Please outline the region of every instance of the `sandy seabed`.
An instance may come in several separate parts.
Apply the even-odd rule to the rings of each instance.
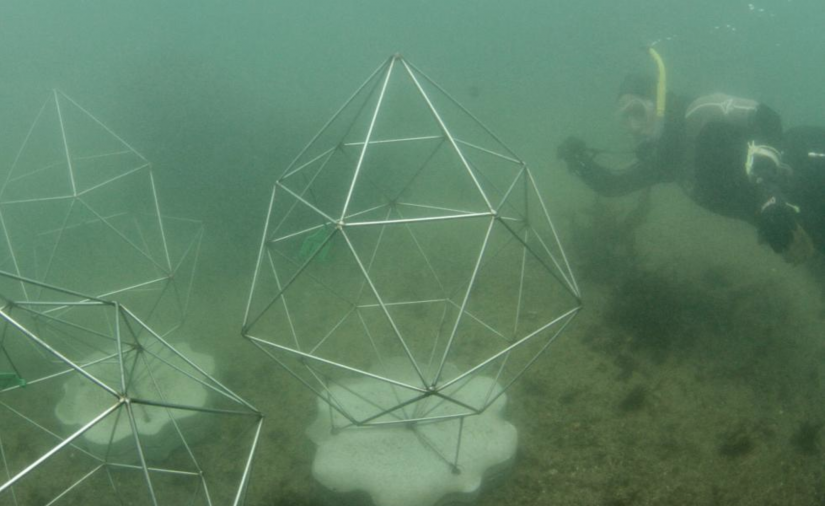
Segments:
[[[507,479],[482,493],[478,505],[659,505],[668,504],[771,505],[811,505],[825,502],[825,399],[824,281],[816,282],[817,274],[802,267],[787,266],[764,246],[755,246],[753,229],[694,209],[674,188],[652,193],[652,210],[644,222],[634,226],[635,241],[631,253],[625,244],[601,243],[613,260],[608,274],[587,275],[587,262],[597,253],[575,250],[599,238],[598,226],[581,227],[580,237],[568,247],[584,296],[585,310],[574,324],[511,390],[507,416],[518,428],[520,441],[516,464]],[[222,294],[202,290],[200,307],[212,307],[196,325],[209,329],[228,364],[222,377],[268,416],[249,493],[249,505],[321,505],[324,495],[310,475],[314,448],[303,432],[315,417],[315,400],[309,392],[271,362],[260,357],[238,335],[240,305],[220,296],[247,288],[243,280],[234,277]],[[638,204],[635,195],[606,209],[614,217]],[[596,212],[587,200],[576,215]]]

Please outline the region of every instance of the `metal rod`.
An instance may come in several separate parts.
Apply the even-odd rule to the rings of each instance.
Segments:
[[[389,377],[389,372],[383,355],[379,349],[360,310],[357,313],[357,314],[362,327],[369,340],[373,350],[377,357],[383,374]],[[377,403],[365,398],[355,391],[348,389],[345,385],[341,385],[342,387],[347,389],[357,396],[376,407],[382,409]],[[402,401],[397,389],[394,385],[389,385],[390,388],[396,400],[396,402],[401,403]],[[402,408],[403,415],[408,418],[409,416],[406,409]],[[392,415],[397,417],[399,416],[394,414]]]
[[[440,392],[456,382],[482,368],[497,359],[501,356],[520,346],[548,328],[567,317],[578,312],[582,306],[577,306],[519,340],[463,373],[442,385],[438,386]]]
[[[355,423],[355,419],[345,408],[333,394],[329,387],[329,382],[337,383],[335,380],[314,370],[309,363],[303,362],[303,366],[321,387],[323,392],[320,396],[321,399],[327,403],[330,412],[334,408],[352,423]]]
[[[460,215],[443,216],[435,217],[410,218],[381,221],[355,222],[347,222],[344,226],[349,227],[366,226],[383,225],[404,224],[428,222],[443,221],[457,219],[461,219],[493,216],[494,212],[483,212],[479,213],[472,213]]]
[[[353,218],[363,215],[375,212],[376,211],[384,209],[389,209],[389,204],[385,203],[384,204],[380,204],[370,208],[360,211],[356,212],[345,217],[346,220],[350,220]]]
[[[318,350],[337,329],[344,323],[355,310],[355,307],[352,307],[324,336],[308,353],[313,354]]]
[[[420,417],[426,416],[433,412],[441,406],[448,402],[450,402],[448,397],[442,391],[442,395],[438,397],[438,401],[429,406],[422,407]],[[471,383],[474,378],[475,377],[469,376],[462,380],[463,384],[459,385],[453,390],[450,393],[451,396],[456,396],[466,387]],[[475,408],[470,406],[469,410],[472,414],[479,411]]]
[[[62,158],[60,160],[50,163],[43,165],[38,168],[19,175],[15,177],[8,180],[11,183],[20,181],[55,168],[61,166],[64,162]],[[67,196],[71,198],[71,195]]]
[[[264,419],[262,415],[258,421],[258,425],[249,454],[246,462],[238,491],[232,506],[241,506],[241,500],[248,486],[248,484],[254,457],[260,437],[262,427]]]
[[[180,429],[179,425],[169,408],[165,408],[166,413],[172,423],[174,428],[193,464],[198,471],[198,474],[202,474],[203,470],[201,467],[192,451],[190,446]],[[146,358],[145,354],[140,354],[140,358],[143,363],[143,365],[146,369],[153,386],[160,398],[165,404],[166,398],[152,371],[150,366]]]
[[[62,196],[46,197],[11,200],[2,202],[2,205],[7,205],[26,204],[48,202],[64,200],[70,200],[76,197],[73,195],[60,195]]]
[[[341,113],[369,83],[378,73],[390,63],[391,59],[389,59],[376,68],[370,75],[343,104],[323,126],[319,132],[311,139],[290,164],[284,172],[285,175],[290,171],[292,167],[327,129]],[[284,176],[280,176],[279,180],[283,179]]]
[[[110,179],[97,184],[82,191],[78,192],[77,197],[82,196],[106,185],[128,176],[145,168],[150,167],[150,163],[146,163],[135,168],[129,170]]]
[[[454,397],[449,396],[443,393],[441,389],[433,393],[439,397],[450,403],[455,404],[464,408],[468,410],[474,414],[478,414],[482,411],[480,409],[470,405]]]
[[[243,404],[243,401],[237,395],[230,391],[225,391],[210,384],[203,380],[196,377],[192,374],[180,368],[176,365],[166,360],[158,354],[144,347],[143,352],[151,356],[156,360],[163,363],[163,364],[196,382],[204,387],[209,389],[224,397],[228,398],[234,402]],[[177,351],[178,350],[170,349],[177,357],[181,358],[184,356]],[[211,381],[215,381],[213,377],[207,375],[206,377]]]
[[[304,229],[276,238],[271,239],[266,243],[271,244],[276,244],[283,241],[287,240],[315,231],[325,228],[334,223],[331,222],[327,222]]]
[[[64,440],[63,436],[56,433],[41,425],[36,421],[8,404],[0,401],[0,405],[15,415],[44,433],[49,435],[59,441]],[[96,455],[91,453],[80,446],[71,445],[72,448],[84,454],[90,458],[99,462],[103,462],[103,460]]]
[[[257,322],[272,306],[293,283],[297,280],[301,273],[305,271],[315,258],[324,248],[335,235],[339,232],[339,228],[335,228],[321,245],[320,244],[305,262],[299,268],[287,282],[285,286],[273,297],[251,322],[247,322],[244,326],[244,329],[248,329],[255,325]]]
[[[574,276],[566,255],[561,245],[561,243],[556,230],[553,224],[546,206],[543,199],[538,191],[538,187],[529,168],[525,167],[526,171],[534,193],[543,211],[545,217],[551,229],[566,267],[570,275],[570,285],[576,297],[581,298],[580,290]]]
[[[518,293],[516,304],[515,319],[513,329],[513,337],[517,336],[518,327],[521,313],[524,289],[524,284],[526,268],[527,252],[527,248],[522,248],[522,256],[520,269]],[[529,228],[525,235],[525,243],[529,238]]]
[[[419,253],[424,260],[429,270],[439,287],[439,292],[443,297],[447,297],[446,290],[432,263],[409,224],[404,227],[409,234]],[[403,217],[403,216],[399,209],[398,213]]]
[[[111,305],[114,303],[105,299],[129,291],[136,291],[147,286],[157,283],[168,281],[170,279],[169,275],[164,277],[143,282],[127,287],[121,288],[92,297],[78,294],[76,295],[88,298],[89,300],[77,302],[46,302],[45,304],[56,306],[53,308],[43,313],[47,314],[56,311],[60,311],[72,306],[94,305],[104,303]],[[17,302],[18,305],[33,305],[44,304],[43,302],[28,301],[26,302]]]
[[[267,233],[272,215],[272,211],[276,194],[277,184],[273,188],[265,222],[264,230],[259,248],[257,260],[253,275],[250,291],[244,313],[243,324],[243,328],[247,328],[249,317],[253,297],[260,273],[260,269],[263,259],[263,255],[266,244]]]
[[[43,341],[21,324],[6,313],[4,309],[0,309],[0,316],[28,337],[77,371],[82,375],[117,398],[120,398],[120,394],[110,387],[90,374]]]
[[[17,152],[13,162],[9,171],[7,174],[2,187],[0,190],[0,198],[4,195],[9,182],[17,167],[17,165],[30,139],[32,134],[48,104],[53,98],[53,94],[49,94],[49,95],[40,108],[25,137],[21,146]]]
[[[296,199],[322,216],[330,223],[336,223],[340,220],[336,220],[325,213],[308,201],[304,199],[302,195],[298,195],[289,188],[279,182],[275,184],[291,195]]]
[[[509,389],[511,385],[521,377],[526,371],[545,351],[566,328],[578,314],[579,307],[561,326],[555,333],[542,347],[539,351],[525,366],[522,370],[513,377],[508,384],[503,387],[500,392],[491,399],[489,399],[483,409],[486,409],[490,406],[502,395]]]
[[[342,234],[348,245],[352,254],[369,285],[373,295],[381,306],[384,313],[393,330],[394,334],[401,344],[417,375],[422,382],[422,385],[426,385],[426,381],[409,347],[386,306],[384,305],[383,300],[371,279],[346,231],[342,230]]]
[[[336,149],[336,147],[332,147],[323,152],[301,165],[297,167],[290,172],[281,176],[280,181],[287,179],[298,173],[311,165],[315,162],[327,156],[332,154]],[[326,164],[326,160],[322,165],[322,167]]]
[[[171,266],[165,267],[157,262],[146,252],[145,252],[136,245],[119,230],[115,227],[105,218],[98,213],[81,198],[78,198],[77,201],[83,204],[85,208],[93,214],[104,224],[128,244],[153,264],[162,272],[166,273],[168,276]]]
[[[307,203],[303,198],[308,191],[313,202],[317,200],[312,190],[312,186],[321,173],[325,171],[336,149],[330,149],[329,154],[312,176],[309,181],[304,183],[303,188],[300,193],[301,199],[296,198],[291,204],[286,212],[282,214],[282,218],[275,227],[271,235],[273,237],[279,232],[281,228],[291,215],[293,211],[299,203]],[[274,184],[285,189],[289,187],[280,180]],[[331,218],[327,219],[331,223],[335,221]],[[294,195],[294,191],[289,193]]]
[[[434,146],[425,159],[416,170],[414,174],[396,194],[390,197],[391,201],[398,203],[399,198],[407,192],[407,191],[425,170],[432,160],[440,150],[445,141],[442,135],[440,142],[439,142]]]
[[[460,103],[450,94],[436,82],[433,80],[425,73],[411,63],[405,61],[405,65],[408,65],[429,82],[454,104],[460,109],[469,117],[481,128],[486,132],[505,149],[509,152],[512,157],[516,159],[522,159],[508,146],[489,128],[483,123],[471,112]]]
[[[455,213],[459,214],[462,216],[469,216],[475,214],[479,214],[472,211],[457,209],[449,208],[438,206],[419,204],[401,201],[397,201],[397,206],[402,207],[410,207],[430,210],[437,211],[443,211]],[[480,213],[485,214],[489,215],[489,213]]]
[[[124,506],[125,504],[119,490],[115,484],[111,471],[111,467],[113,467],[113,464],[108,464],[105,468],[107,478],[113,492],[121,506]]]
[[[466,171],[473,181],[480,195],[483,199],[487,207],[491,212],[493,208],[491,204],[464,155],[444,122],[432,103],[430,98],[424,90],[420,83],[405,60],[402,59],[401,61],[422,97],[425,101],[432,114],[438,123],[442,131],[452,146],[459,158]]]
[[[371,254],[367,268],[367,272],[371,272],[376,258],[384,239],[384,235],[387,227],[382,225],[379,230],[378,236]],[[361,280],[360,286],[357,292],[355,299],[357,301],[361,300],[365,289],[367,285],[367,280],[365,276]],[[392,212],[392,207],[388,205],[384,219],[388,219]],[[360,313],[359,312],[359,317],[364,323]]]
[[[256,416],[260,416],[260,413],[256,411],[245,411],[210,408],[188,405],[183,405],[174,403],[155,401],[149,399],[145,399],[133,397],[130,400],[132,404],[136,404],[173,409],[189,411],[196,411],[206,413],[226,415]]]
[[[132,430],[135,443],[136,443],[137,451],[150,497],[154,506],[158,506],[158,504],[147,465],[142,443],[141,444],[139,433],[132,408],[131,403],[129,399],[124,399],[129,421]]]
[[[102,468],[105,466],[100,464],[67,488],[62,492],[56,496],[44,506],[51,506],[87,479],[93,475]]]
[[[198,232],[196,237],[197,245],[195,249],[195,255],[192,261],[192,266],[188,284],[187,284],[186,289],[185,300],[183,308],[183,317],[181,320],[181,325],[185,319],[188,313],[189,305],[193,297],[191,297],[193,290],[199,263],[203,236],[205,232],[203,227],[201,227]],[[175,268],[173,275],[177,275],[179,269],[183,263],[183,259],[189,256],[189,250],[187,250],[181,258],[181,260]]]
[[[503,334],[473,313],[465,309],[463,313],[468,317],[494,334],[508,343],[512,341]],[[447,303],[452,305],[460,311],[461,307],[454,302],[453,300],[447,299]]]
[[[90,160],[109,157],[113,157],[128,154],[132,154],[134,151],[127,149],[124,150],[97,154],[96,155],[76,156],[74,160]]]
[[[392,421],[372,422],[364,427],[376,428],[377,427],[397,425],[404,425],[430,423],[438,423],[463,417],[479,415],[479,410],[473,410],[469,412],[450,415],[444,415],[428,417],[421,417],[404,420]]]
[[[74,369],[70,368],[65,370],[45,376],[35,379],[26,381],[26,386],[30,386],[42,382],[62,376],[75,371]],[[86,363],[79,367],[85,368],[105,362],[115,357],[115,353],[90,362]],[[16,385],[2,390],[0,390],[0,393],[22,388],[20,385]]]
[[[414,397],[402,402],[398,405],[385,409],[377,414],[368,417],[358,422],[358,425],[362,425],[369,424],[371,421],[384,416],[393,412],[399,409],[401,409],[411,404],[413,404],[428,396],[426,393],[421,395]]]
[[[279,349],[317,362],[326,364],[381,381],[399,386],[411,390],[423,393],[428,391],[423,388],[411,385],[362,370],[315,356],[261,339],[247,334],[246,337],[261,344]]]
[[[147,466],[147,470],[152,473],[167,474],[191,477],[197,477],[201,473],[176,469],[169,469]],[[112,468],[116,468],[136,470],[141,470],[144,468],[138,465],[112,462],[107,462],[105,466]]]
[[[10,255],[15,272],[19,275],[21,273],[17,259],[15,250],[12,245],[7,226],[5,222],[4,215],[0,207],[0,225],[2,225],[5,241],[6,239],[6,245]],[[29,296],[26,286],[22,279],[18,279],[24,297],[28,300]],[[5,271],[0,271],[1,276]]]
[[[258,410],[220,382],[187,357],[180,353],[162,337],[149,327],[131,311],[123,305],[120,309],[125,312],[140,325],[143,329],[151,334],[159,341],[168,348],[172,350],[178,357],[219,386],[228,394],[241,404],[258,414]]]
[[[385,307],[412,305],[434,303],[445,302],[447,299],[428,299],[430,300],[389,302],[385,302]],[[372,309],[380,307],[380,305],[376,303],[374,304],[361,304],[356,307],[359,309]]]
[[[290,332],[296,350],[301,348],[293,320],[291,312],[290,312],[286,294],[283,294],[280,298],[290,331]],[[271,253],[267,252],[267,258],[269,261],[273,276],[276,282],[276,287],[279,292],[282,291],[282,287],[279,276],[272,257]]]
[[[65,447],[70,444],[81,435],[115,410],[119,408],[124,401],[118,399],[118,402],[105,410],[104,411],[60,443],[40,457],[5,483],[0,486],[0,493],[1,493],[18,481],[24,477],[43,462],[51,457]]]
[[[168,248],[164,226],[162,216],[160,210],[156,187],[154,180],[153,172],[150,166],[149,173],[149,178],[152,191],[154,207],[157,215],[157,219],[163,248],[167,264],[168,272],[172,273],[172,265]]]
[[[125,373],[125,369],[123,359],[123,351],[120,324],[121,317],[120,310],[120,304],[115,302],[114,323],[115,328],[114,331],[116,342],[117,354],[119,366],[119,373],[121,384],[121,390],[123,396],[127,395]]]
[[[58,118],[66,159],[73,196],[77,196],[77,191],[74,173],[72,160],[70,152],[60,105],[57,94],[57,90],[53,90]]]
[[[472,275],[463,298],[460,309],[444,351],[437,373],[431,385],[435,388],[443,372],[447,359],[452,347],[454,340],[463,316],[478,274],[484,254],[487,248],[495,220],[495,215],[490,220],[481,248],[476,260]]]
[[[2,435],[0,435],[0,458],[2,458],[3,466],[7,480],[11,479],[10,469],[9,465],[2,440]],[[17,499],[14,487],[11,487],[10,490],[11,495],[13,504],[16,506],[18,505]]]
[[[106,305],[105,301],[90,300],[75,302],[51,301],[31,301],[26,300],[22,301],[13,301],[14,306],[19,309],[24,310],[30,313],[54,320],[61,321],[58,317],[48,315],[51,312],[60,309],[65,309],[73,307],[90,307]],[[30,308],[43,306],[60,306],[51,310],[42,312],[37,312]]]
[[[60,94],[64,98],[66,99],[85,114],[96,123],[100,126],[132,152],[144,161],[149,162],[146,158],[112,130],[74,100],[60,90],[55,90],[55,92]]]
[[[204,233],[205,232],[203,224],[199,224],[199,226],[188,245],[178,260],[178,263],[173,268],[173,274],[177,272],[183,264],[185,260],[193,249],[195,250],[195,259],[193,263],[197,265],[199,257],[201,244]]]
[[[404,138],[391,139],[379,140],[373,140],[367,143],[363,141],[344,143],[343,145],[347,147],[359,146],[363,146],[365,144],[374,145],[406,142],[428,140],[436,140],[445,138],[439,135],[431,135],[429,136],[423,136]]]
[[[342,221],[347,214],[351,199],[353,193],[361,171],[369,142],[370,142],[378,115],[382,107],[387,88],[395,63],[395,58],[392,58],[388,65],[374,110],[367,131],[363,147],[359,156],[348,192],[343,207],[339,220]]]
[[[47,265],[43,275],[41,279],[48,279],[54,261],[55,255],[59,247],[63,240],[66,225],[76,205],[77,199],[73,199],[70,204],[65,216],[62,222],[60,232],[59,230],[58,236],[53,246],[49,255]],[[38,294],[42,293],[41,289]]]
[[[465,418],[461,417],[459,420],[459,424],[457,440],[455,456],[453,464],[453,470],[455,473],[459,472],[459,468],[458,464],[460,452],[462,438]]]
[[[320,392],[316,388],[290,368],[281,360],[261,344],[262,340],[245,335],[252,343],[255,346],[277,363],[279,366],[301,383],[319,398],[323,400],[347,419],[354,422],[354,418],[348,413],[340,407],[332,403]]]
[[[456,142],[463,145],[491,155],[499,158],[519,165],[523,163],[522,161],[516,158],[504,155],[483,147],[464,141],[460,139],[456,138]]]
[[[569,290],[571,294],[578,300],[580,299],[577,289],[568,279],[566,274],[561,268],[554,256],[548,251],[545,245],[545,250],[556,268],[554,269],[545,262],[516,232],[506,221],[499,220],[506,229],[511,233],[513,237],[521,243],[542,266],[558,281]],[[544,244],[539,235],[535,234],[540,243]]]
[[[526,179],[524,176],[525,170],[523,166],[519,172],[513,179],[510,185],[502,197],[498,205],[497,210],[501,214],[501,208],[506,204],[509,197],[519,180],[526,181]],[[528,214],[527,203],[525,200],[525,216],[522,217],[522,220],[526,222],[528,219]],[[510,208],[517,214],[519,214],[511,203]]]

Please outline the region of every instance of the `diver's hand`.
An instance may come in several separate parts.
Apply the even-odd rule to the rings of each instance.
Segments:
[[[798,208],[786,202],[781,195],[774,195],[763,204],[757,218],[757,227],[760,239],[768,243],[775,252],[780,253],[786,252],[794,241],[794,232],[798,226],[797,218]]]
[[[580,176],[586,172],[589,162],[593,155],[593,150],[588,148],[583,140],[575,137],[569,137],[561,143],[557,149],[557,158],[563,160],[566,164],[569,171]]]
[[[784,200],[781,195],[774,195],[763,204],[757,220],[757,225],[760,239],[768,243],[775,252],[781,254],[786,262],[796,265],[803,263],[814,255],[814,248],[812,240],[798,220],[799,209]]]
[[[558,147],[556,152],[557,158],[565,161],[568,165],[584,157],[588,153],[588,149],[584,141],[576,137],[571,137],[566,138]]]

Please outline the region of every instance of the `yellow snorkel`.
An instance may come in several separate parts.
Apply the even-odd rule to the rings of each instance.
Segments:
[[[664,121],[666,105],[666,94],[667,90],[666,77],[666,69],[660,54],[652,47],[648,47],[648,52],[656,64],[657,68],[656,107],[655,113],[656,115],[656,122],[654,128],[654,135],[657,139],[662,132],[664,125]]]

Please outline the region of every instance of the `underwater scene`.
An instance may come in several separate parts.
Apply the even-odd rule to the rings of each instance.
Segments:
[[[405,506],[488,505],[825,505],[825,71],[825,10],[818,0],[565,2],[466,0],[263,2],[192,1],[10,0],[0,4],[0,329],[0,506],[59,505]]]

